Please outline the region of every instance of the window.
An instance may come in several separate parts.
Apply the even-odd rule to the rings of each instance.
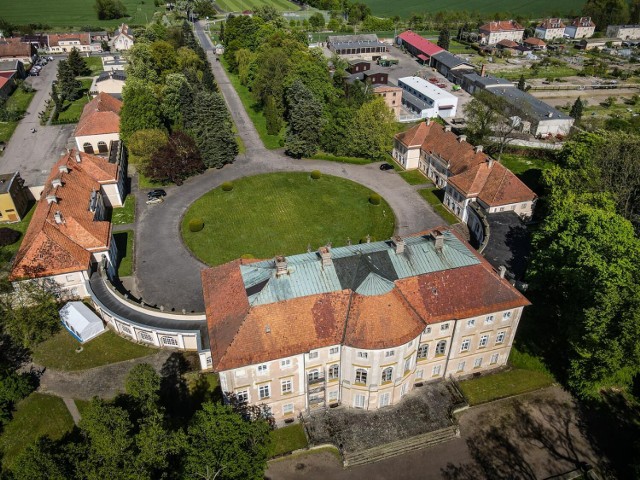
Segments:
[[[468,351],[470,347],[470,339],[466,339],[462,341],[461,346],[461,352]]]
[[[364,408],[365,404],[365,396],[361,394],[356,394],[354,397],[354,407],[357,408]]]
[[[338,364],[335,364],[330,366],[328,370],[329,380],[334,380],[339,378],[339,368]]]
[[[329,401],[336,401],[338,397],[338,391],[336,390],[329,392]]]
[[[282,394],[288,394],[292,393],[292,381],[290,380],[282,380],[281,383],[281,390]]]
[[[152,335],[148,332],[144,331],[140,331],[140,339],[147,342],[153,343],[153,339]]]
[[[270,397],[270,386],[268,385],[263,385],[259,387],[259,398],[262,400]]]
[[[292,404],[284,404],[282,408],[283,415],[292,414],[294,411],[294,405]]]
[[[320,376],[319,370],[315,369],[313,370],[312,370],[307,373],[308,379],[310,382],[317,380],[321,377]]]
[[[467,327],[470,328],[475,326],[475,319],[471,319],[467,321]]]
[[[318,358],[318,352],[316,351],[314,352],[309,352],[308,354],[308,358],[310,359],[314,359]]]
[[[459,372],[463,372],[465,367],[465,361],[462,361],[461,363],[460,361],[457,367],[457,371]]]
[[[211,356],[207,356],[206,359],[206,365],[208,366],[212,366],[213,361]]]
[[[413,340],[412,340],[408,343],[407,348],[408,348],[412,347],[413,343]]]
[[[526,203],[522,203],[521,206],[522,209],[526,209],[528,204]]]
[[[488,315],[485,320],[486,325],[487,324],[489,324],[493,323],[494,319],[494,316],[492,315]]]
[[[404,370],[406,374],[411,368],[411,357],[410,357],[406,359],[405,358]]]
[[[239,403],[247,403],[248,401],[248,391],[246,390],[241,390],[243,391],[239,391],[235,392],[236,397]]]
[[[101,141],[97,143],[99,153],[106,153],[108,152],[108,148],[106,142],[102,141]]]
[[[438,355],[444,355],[446,350],[446,341],[444,340],[442,340],[437,343],[435,354]]]
[[[419,359],[423,359],[427,358],[428,354],[428,344],[422,344],[424,345],[420,345],[417,351],[417,358]]]
[[[391,357],[395,355],[395,351],[393,350],[389,350],[385,352],[385,357]]]
[[[445,331],[449,329],[449,324],[447,323],[445,323],[441,325],[440,328],[441,331]]]
[[[474,368],[478,368],[481,367],[482,363],[482,357],[478,357],[480,358],[476,358],[474,362]]]
[[[289,368],[292,366],[292,362],[291,359],[285,359],[280,361],[280,367],[284,369]]]
[[[481,348],[486,347],[487,343],[488,345],[489,335],[483,335],[480,337],[479,346]]]
[[[496,344],[500,344],[504,342],[505,337],[506,333],[505,331],[500,331],[502,332],[498,332],[496,339]]]
[[[359,351],[358,353],[357,351],[357,357],[360,358],[367,359],[368,357],[368,352]]]
[[[384,407],[389,405],[390,403],[390,394],[389,392],[385,392],[380,395],[379,403],[379,407]]]
[[[383,383],[392,381],[392,375],[393,371],[392,367],[387,367],[382,371],[381,382]]]
[[[404,383],[401,388],[401,397],[403,397],[407,392],[408,387],[407,383]]]
[[[490,359],[490,364],[495,364],[497,363],[499,358],[499,354],[495,353],[497,354],[493,354]]]
[[[257,367],[257,370],[258,374],[266,374],[268,371],[268,365],[266,364],[262,364]]]
[[[422,379],[423,377],[424,371],[421,369],[416,371],[416,379]]]
[[[361,384],[365,384],[366,386],[367,380],[367,371],[363,369],[358,369],[356,370],[355,379],[355,383]]]
[[[431,332],[431,327],[429,326],[425,328],[424,333],[426,334],[430,334]]]
[[[94,152],[93,146],[89,142],[85,142],[83,145],[83,149],[85,153],[93,154]]]
[[[339,347],[331,347],[330,350],[330,355],[334,355],[339,353]]]
[[[173,337],[162,336],[161,339],[162,343],[166,345],[174,346],[178,346],[178,344],[177,340]]]
[[[511,318],[512,312],[510,311],[508,311],[503,313],[503,320],[506,320]]]

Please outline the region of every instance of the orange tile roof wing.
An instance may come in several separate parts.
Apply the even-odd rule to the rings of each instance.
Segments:
[[[97,135],[111,133],[119,133],[120,113],[122,106],[121,101],[104,92],[100,92],[96,97],[84,106],[83,111],[76,128],[74,136],[82,136]]]

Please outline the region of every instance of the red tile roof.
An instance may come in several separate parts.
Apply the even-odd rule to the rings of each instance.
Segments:
[[[577,27],[596,27],[595,23],[591,20],[591,17],[577,17],[579,18],[575,18],[572,22],[571,25]]]
[[[88,209],[92,192],[100,189],[100,182],[115,181],[117,167],[103,158],[85,153],[79,153],[81,162],[77,162],[75,150],[71,150],[56,163],[48,178],[40,200],[37,204],[23,241],[14,261],[10,279],[35,278],[85,270],[89,267],[92,253],[108,250],[111,236],[111,222],[96,219],[93,212]],[[48,203],[46,196],[55,196],[57,202]],[[63,223],[56,223],[56,212],[61,214]],[[52,186],[53,179],[61,180],[62,186]],[[66,166],[69,172],[60,172],[61,166]]]
[[[88,45],[91,43],[90,34],[85,32],[80,32],[76,33],[50,34],[49,37],[49,47],[58,46],[60,41],[68,41],[75,40],[79,41],[81,45]]]
[[[97,135],[111,133],[119,133],[119,125],[120,119],[119,115],[122,105],[121,101],[106,93],[100,92],[96,97],[84,106],[83,111],[76,128],[74,136],[82,136]]]
[[[408,30],[398,35],[398,37],[421,52],[429,56],[433,56],[437,53],[444,51],[444,49],[426,39],[415,33],[410,30]]]
[[[498,41],[497,44],[498,45],[507,48],[514,48],[518,46],[518,43],[515,42],[511,40],[505,39]]]
[[[4,41],[0,41],[0,57],[31,57],[32,54],[35,53],[35,48],[31,44],[18,42],[19,40],[9,38]]]
[[[500,163],[493,161],[478,165],[460,174],[449,178],[448,182],[468,198],[476,197],[488,206],[492,207],[532,201],[536,199],[536,194],[530,189],[512,172]]]
[[[449,170],[455,175],[461,173],[471,167],[488,161],[488,156],[484,153],[475,151],[474,146],[465,141],[460,141],[458,137],[453,133],[445,130],[443,126],[436,122],[423,122],[406,131],[396,135],[395,138],[408,148],[413,147],[420,146],[421,150],[431,154],[435,154],[449,163]]]
[[[474,252],[479,264],[397,280],[393,289],[386,294],[371,296],[361,295],[349,290],[309,295],[278,302],[250,306],[240,270],[247,260],[237,260],[201,272],[214,370],[223,371],[299,354],[323,347],[340,344],[363,349],[382,349],[403,344],[417,337],[427,324],[467,317],[528,305],[528,301],[506,280],[501,278],[483,257]]]
[[[534,37],[530,37],[525,40],[524,43],[535,46],[546,46],[546,42],[538,38]]]
[[[538,26],[538,28],[549,29],[564,29],[565,25],[560,18],[548,18],[541,22]]]
[[[511,20],[507,20],[505,21],[493,21],[483,25],[479,29],[480,31],[493,32],[511,31],[524,30],[524,27],[515,21]]]

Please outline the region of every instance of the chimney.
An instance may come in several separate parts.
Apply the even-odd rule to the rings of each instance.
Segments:
[[[276,277],[280,277],[280,276],[288,274],[288,264],[285,256],[276,256],[275,260],[276,272]]]
[[[447,132],[451,132],[451,130],[452,130],[450,125],[446,125],[444,128],[444,131]]]
[[[499,275],[501,279],[505,278],[506,271],[506,267],[504,266],[500,266],[498,270]]]
[[[55,203],[57,204],[58,202],[58,200],[56,196],[54,195],[47,195],[46,199],[48,203],[48,204]]]
[[[64,220],[62,214],[58,209],[54,214],[54,219],[57,225],[58,224],[63,224],[64,222]]]
[[[77,163],[81,163],[81,156],[79,152],[77,152],[75,156],[75,158]]]
[[[432,234],[433,239],[434,237],[435,243],[435,248],[436,252],[441,253],[444,245],[444,235],[439,230],[435,230]]]
[[[431,120],[432,119],[428,118],[426,120],[426,124],[428,127],[431,123]]]
[[[52,187],[55,188],[63,186],[60,178],[54,178],[51,183]]]
[[[66,165],[62,165],[60,166],[59,167],[59,172],[62,173],[69,173],[69,169]]]
[[[486,65],[484,64],[482,64],[480,74],[481,77],[485,77],[486,75]]]
[[[265,332],[268,333],[272,332],[271,331],[270,325],[267,324],[265,328]]]
[[[465,142],[467,137],[465,136],[467,135],[460,135],[458,138],[458,142],[460,143]]]
[[[405,247],[405,242],[403,238],[401,236],[397,235],[392,238],[393,241],[395,245],[395,250],[396,254],[400,254],[404,253]]]
[[[328,246],[324,246],[319,248],[319,252],[321,259],[323,268],[326,266],[331,266],[332,264],[330,249]]]
[[[490,170],[493,167],[494,163],[494,159],[490,157],[488,157],[488,166]]]
[[[481,145],[477,145],[476,147],[475,145],[474,151],[475,153],[479,153],[483,152],[483,146]]]

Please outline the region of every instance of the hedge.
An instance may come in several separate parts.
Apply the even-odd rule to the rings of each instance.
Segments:
[[[381,196],[378,194],[374,194],[376,193],[369,195],[369,202],[373,205],[380,205],[381,203]]]
[[[317,170],[313,170],[310,175],[312,179],[316,180],[321,178],[321,172]]]
[[[232,183],[230,182],[223,182],[221,186],[223,191],[228,192],[232,191],[233,189],[234,188]]]
[[[189,221],[189,230],[192,232],[197,232],[201,231],[204,227],[204,221],[200,218],[195,218]]]

